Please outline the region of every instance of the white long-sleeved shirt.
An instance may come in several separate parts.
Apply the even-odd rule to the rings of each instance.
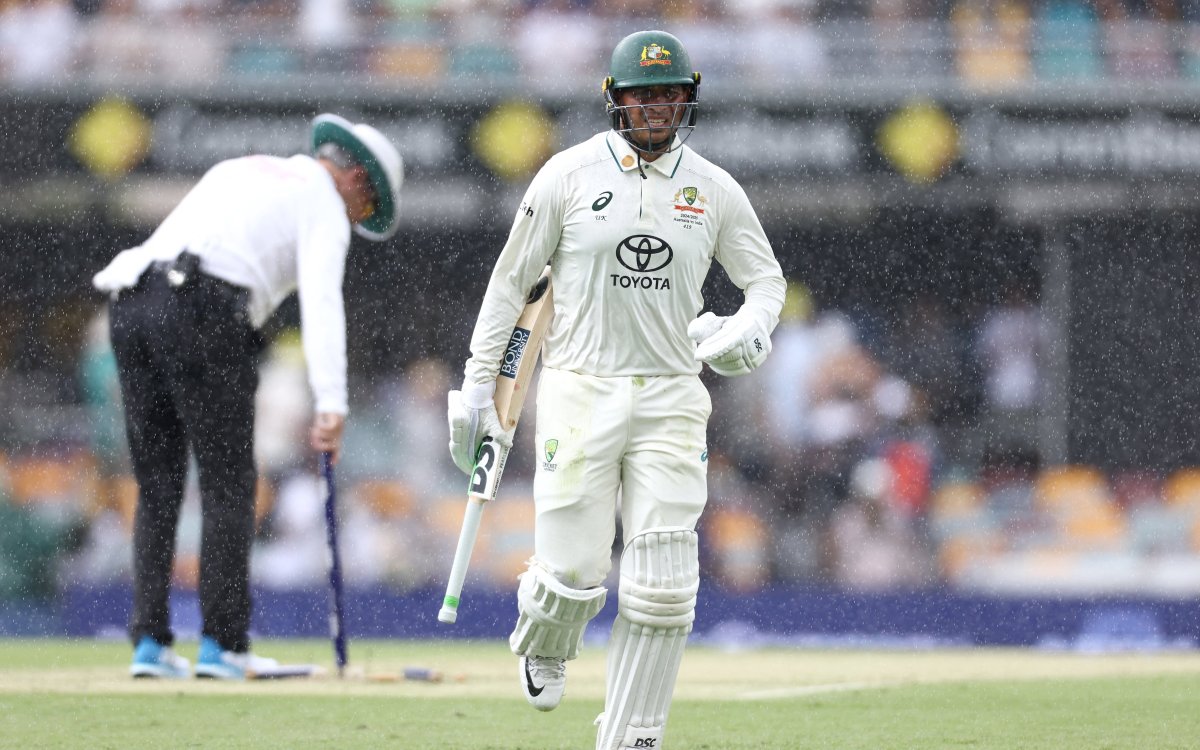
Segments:
[[[703,309],[702,285],[715,259],[745,295],[743,308],[760,317],[769,332],[777,324],[786,285],[765,233],[744,191],[730,175],[685,146],[639,166],[635,151],[616,132],[608,131],[555,155],[545,164],[530,184],[492,273],[473,335],[464,380],[482,384],[495,379],[503,351],[528,292],[547,263],[552,265],[554,316],[542,347],[545,366],[601,377],[611,376],[696,374],[702,366],[693,358],[694,344],[687,335],[687,326]]]
[[[345,262],[351,240],[351,224],[331,175],[317,160],[303,154],[287,158],[258,155],[227,160],[214,165],[142,245],[120,253],[93,281],[97,289],[110,292],[133,286],[152,261],[172,259],[186,249],[200,256],[202,272],[250,291],[249,318],[259,328],[291,293],[298,290],[303,346],[317,412],[347,413],[345,317],[342,289]]]

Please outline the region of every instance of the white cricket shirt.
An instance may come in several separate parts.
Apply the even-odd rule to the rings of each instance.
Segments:
[[[471,342],[471,357],[466,364],[466,382],[482,383],[495,379],[501,357],[525,298],[547,262],[552,265],[554,317],[544,341],[543,361],[546,366],[600,377],[694,374],[700,371],[686,327],[703,309],[702,287],[714,258],[746,296],[744,306],[761,317],[769,332],[776,326],[786,284],[764,231],[743,189],[728,173],[684,146],[639,167],[636,152],[616,133],[610,130],[553,156],[531,182],[492,273]]]
[[[121,253],[95,280],[96,287],[108,292],[133,285],[151,261],[175,258],[185,248],[201,257],[201,271],[250,291],[249,314],[253,326],[261,327],[287,296],[298,289],[304,351],[317,412],[347,413],[345,318],[342,291],[345,262],[351,238],[351,225],[331,175],[317,160],[303,154],[286,158],[258,155],[222,161],[210,169],[142,246]]]

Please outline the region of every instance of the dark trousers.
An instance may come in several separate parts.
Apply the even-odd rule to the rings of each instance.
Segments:
[[[189,447],[194,452],[199,471],[202,518],[199,594],[204,635],[214,638],[226,650],[247,651],[250,613],[249,554],[253,532],[256,473],[253,454],[254,404],[261,336],[246,320],[246,291],[207,276],[197,275],[182,290],[170,287],[162,270],[150,269],[135,289],[123,291],[111,305],[111,337],[119,371],[133,471],[140,489],[133,536],[134,598],[129,632],[135,644],[145,634],[168,646],[173,640],[167,605],[175,558],[176,533],[184,492]]]

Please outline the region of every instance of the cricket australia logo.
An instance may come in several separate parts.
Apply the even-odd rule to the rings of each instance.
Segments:
[[[650,235],[633,235],[622,240],[616,248],[616,256],[619,263],[625,268],[640,275],[610,274],[613,287],[665,290],[670,290],[670,278],[644,275],[661,270],[670,264],[673,258],[673,249],[664,239]]]
[[[671,52],[657,43],[653,43],[643,48],[639,65],[645,67],[656,65],[671,65]]]
[[[705,224],[703,217],[706,212],[706,208],[708,201],[695,186],[688,186],[677,190],[672,199],[672,207],[674,211],[673,220],[676,225],[689,230],[701,227]]]
[[[545,460],[543,463],[543,470],[551,472],[556,470],[557,466],[553,461],[559,446],[559,441],[556,439],[547,439],[544,444],[544,454]]]
[[[504,377],[515,379],[531,333],[528,329],[515,327],[505,350],[498,375]]]

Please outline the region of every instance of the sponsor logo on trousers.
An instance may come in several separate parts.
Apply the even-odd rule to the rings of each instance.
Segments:
[[[610,274],[612,282],[612,286],[627,289],[644,289],[667,290],[671,288],[669,278],[644,276],[638,277],[616,274]]]

